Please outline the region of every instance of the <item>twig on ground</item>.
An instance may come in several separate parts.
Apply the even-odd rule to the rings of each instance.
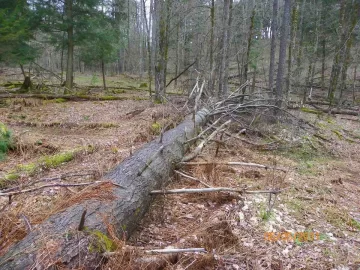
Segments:
[[[182,172],[177,170],[173,170],[180,175],[192,180],[199,182],[205,186],[209,188],[210,188],[212,187],[201,180],[197,178],[193,177]]]
[[[95,175],[95,172],[91,172],[87,173],[82,173],[64,174],[56,177],[44,178],[38,180],[25,185],[21,185],[6,189],[0,190],[0,193],[5,193],[10,192],[15,190],[19,190],[22,188],[28,187],[35,184],[42,182],[48,182],[58,180],[62,180],[67,178],[78,177],[84,176]]]
[[[82,183],[64,184],[53,184],[45,185],[29,189],[22,190],[10,192],[2,193],[0,193],[0,196],[10,196],[15,195],[32,192],[42,189],[52,187],[67,187],[86,186],[96,184],[105,183],[109,181],[94,181],[96,182]],[[126,189],[126,188],[119,185],[111,182],[113,185]]]
[[[283,190],[259,190],[249,191],[245,189],[238,189],[226,187],[211,187],[213,188],[208,188],[188,189],[182,189],[162,190],[154,190],[149,193],[153,195],[158,194],[178,194],[197,193],[201,193],[220,192],[234,192],[248,194],[269,193],[276,194],[281,192]]]

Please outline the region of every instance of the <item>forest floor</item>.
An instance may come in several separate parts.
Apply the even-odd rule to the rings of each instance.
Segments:
[[[157,197],[139,228],[126,244],[147,249],[164,248],[170,246],[181,248],[205,247],[208,253],[190,253],[179,256],[176,261],[167,265],[167,269],[360,269],[360,123],[357,117],[318,115],[297,111],[292,111],[297,117],[306,119],[319,128],[325,141],[320,142],[310,135],[304,136],[301,146],[268,151],[257,149],[234,138],[229,138],[215,157],[217,143],[210,143],[194,161],[207,161],[213,164],[182,167],[183,171],[215,187],[247,188],[251,190],[264,190],[279,188],[283,191],[276,196],[272,195],[273,204],[269,212],[269,194],[236,194],[227,192],[200,194],[162,195]],[[25,188],[28,183],[40,180],[35,186],[52,183],[81,183],[95,181],[145,143],[157,137],[158,131],[151,115],[158,115],[163,126],[177,118],[177,111],[174,106],[183,105],[183,98],[174,95],[167,105],[153,104],[147,100],[148,91],[126,90],[115,94],[128,98],[124,100],[67,102],[62,100],[14,99],[1,103],[0,112],[0,121],[7,125],[16,139],[16,147],[0,165],[0,184],[9,187],[18,186]],[[0,197],[0,256],[15,242],[23,238],[29,228],[27,219],[33,227],[48,217],[58,205],[84,188],[76,187],[53,187],[13,196],[9,204],[9,197]],[[215,163],[222,161],[250,162],[286,168],[287,172],[246,167],[221,165]],[[201,183],[182,177],[174,176],[168,188],[187,188],[204,187]],[[123,269],[132,262],[120,256],[111,256],[104,269]],[[314,232],[313,239],[290,239],[286,232],[293,234]],[[271,236],[280,236],[285,239],[270,238],[268,232],[277,232]],[[242,138],[253,139],[246,133]],[[62,179],[49,180],[60,175]]]

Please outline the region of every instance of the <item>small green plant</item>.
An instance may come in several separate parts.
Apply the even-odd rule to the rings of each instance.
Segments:
[[[11,133],[4,124],[0,122],[0,160],[3,160],[6,156],[7,152],[12,146]]]
[[[142,88],[147,88],[148,86],[148,84],[146,83],[141,83],[139,87]]]
[[[94,74],[92,77],[90,84],[93,86],[97,84],[99,82],[99,78]]]
[[[154,135],[159,135],[161,133],[162,127],[160,123],[156,122],[154,122],[151,126],[151,133]]]
[[[356,221],[355,219],[351,219],[349,222],[349,225],[354,228],[358,230],[360,230],[360,222]]]

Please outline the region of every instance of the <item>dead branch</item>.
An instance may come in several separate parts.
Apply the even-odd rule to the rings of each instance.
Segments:
[[[182,159],[182,162],[186,162],[191,160],[195,158],[202,150],[207,143],[214,138],[216,134],[220,131],[226,126],[231,123],[231,120],[228,120],[219,127],[208,137],[201,142],[195,149],[192,153],[186,156]]]
[[[188,252],[192,253],[197,252],[201,252],[206,253],[206,250],[203,248],[189,248],[179,249],[173,248],[175,249],[159,249],[149,250],[145,251],[145,253],[150,254],[161,254],[178,253],[188,253]]]
[[[96,182],[82,183],[64,184],[53,184],[45,185],[29,189],[28,189],[17,191],[8,192],[4,193],[0,193],[0,196],[10,196],[15,195],[32,192],[42,189],[52,187],[67,187],[86,186],[96,184],[104,183],[107,181],[94,181]],[[126,188],[116,184],[112,183],[118,187],[125,189],[127,189]]]
[[[197,62],[197,58],[195,61],[188,66],[181,72],[175,77],[170,80],[166,85],[167,88],[172,82],[176,80],[183,74],[192,66]]]
[[[210,164],[221,165],[232,165],[245,166],[254,167],[263,168],[267,170],[269,169],[273,170],[277,170],[285,172],[287,172],[287,170],[283,168],[278,167],[274,167],[260,164],[253,163],[235,162],[181,162],[182,165],[206,165]]]
[[[180,175],[192,180],[199,182],[205,186],[209,188],[210,188],[212,187],[201,180],[197,178],[193,177],[182,172],[177,170],[174,170],[174,172],[179,174]]]
[[[18,190],[22,188],[28,187],[35,184],[42,182],[48,182],[53,181],[67,179],[65,178],[79,177],[93,175],[94,177],[95,173],[96,172],[93,172],[89,173],[82,173],[64,174],[57,177],[43,178],[25,185],[21,185],[6,189],[0,189],[0,193],[6,193],[11,191]]]
[[[261,190],[249,191],[245,189],[239,189],[224,187],[214,187],[210,188],[206,188],[188,189],[182,189],[162,190],[154,190],[149,193],[153,195],[162,194],[179,194],[198,193],[202,193],[221,192],[235,192],[243,194],[252,194],[265,193],[269,193],[276,194],[281,192],[283,190]]]
[[[220,117],[212,124],[207,124],[208,128],[207,128],[200,133],[195,137],[191,139],[186,141],[185,143],[190,143],[197,140],[198,139],[200,139],[206,132],[212,128],[215,128],[216,129],[215,125],[220,121],[222,117]]]

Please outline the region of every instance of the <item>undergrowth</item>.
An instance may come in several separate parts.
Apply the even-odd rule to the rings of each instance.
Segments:
[[[11,133],[4,124],[0,122],[0,161],[4,159],[6,156],[7,152],[12,146]]]

